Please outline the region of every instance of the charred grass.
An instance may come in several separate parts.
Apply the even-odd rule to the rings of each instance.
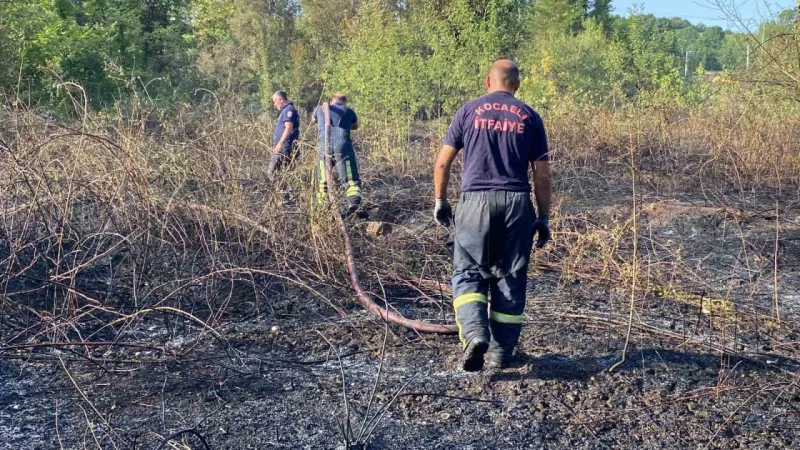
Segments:
[[[798,314],[800,310],[800,118],[795,111],[775,111],[752,99],[726,99],[724,108],[587,110],[549,118],[555,200],[553,245],[534,254],[526,328],[515,368],[471,377],[452,369],[458,340],[389,327],[362,311],[353,298],[331,209],[314,201],[314,131],[304,131],[302,159],[274,185],[266,180],[270,135],[269,118],[244,116],[236,102],[220,102],[192,110],[178,109],[154,129],[128,117],[153,115],[145,109],[114,117],[90,115],[66,124],[29,111],[0,111],[0,430],[3,448],[205,448],[193,429],[213,448],[332,448],[346,444],[381,448],[797,448],[800,417]],[[393,224],[390,235],[369,236],[363,220],[347,219],[363,284],[376,300],[409,317],[451,324],[448,296],[449,265],[443,245],[447,232],[432,223],[430,166],[446,123],[426,122],[367,128],[358,138],[369,218]],[[286,188],[293,199],[284,205]]]

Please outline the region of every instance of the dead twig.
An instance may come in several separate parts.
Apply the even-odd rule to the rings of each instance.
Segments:
[[[638,230],[636,224],[637,211],[636,210],[637,205],[636,198],[636,173],[635,150],[638,147],[633,145],[632,135],[629,142],[630,150],[631,178],[632,192],[632,223],[633,247],[631,269],[632,273],[628,323],[628,327],[620,361],[609,368],[609,372],[612,372],[625,363],[629,346],[633,324],[635,301],[638,259]]]
[[[400,394],[398,397],[419,397],[424,396],[444,398],[455,400],[470,402],[484,403],[495,404],[504,404],[505,402],[498,400],[492,400],[476,398],[456,396],[452,395],[436,393],[426,392],[412,392]]]
[[[165,448],[174,439],[184,435],[189,434],[196,436],[200,441],[203,445],[206,450],[211,450],[211,448],[203,435],[202,435],[194,429],[185,429],[176,432],[164,438],[159,445],[155,450],[160,450]]]

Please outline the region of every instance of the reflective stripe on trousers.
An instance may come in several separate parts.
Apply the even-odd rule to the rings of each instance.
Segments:
[[[529,192],[492,191],[463,193],[456,211],[453,256],[454,271],[452,281],[457,322],[459,326],[462,343],[467,343],[472,339],[479,337],[490,341],[490,351],[512,352],[518,341],[524,318],[527,284],[527,271],[533,239],[532,226],[535,216]],[[490,300],[483,303],[472,302],[464,303],[462,299],[472,296]]]
[[[351,203],[356,203],[360,202],[362,195],[358,166],[355,152],[349,137],[349,130],[345,130],[337,127],[331,127],[331,148],[335,162],[335,176],[342,185],[346,195]],[[317,163],[318,193],[323,194],[327,193],[326,164],[326,158],[324,146],[324,141],[321,137],[318,142]]]
[[[488,310],[487,311],[488,301],[486,295],[479,293],[467,293],[454,298],[453,305],[456,315],[456,322],[459,333],[459,338],[464,348],[466,347],[467,343],[476,337],[474,329],[471,325],[477,322],[485,322],[487,318]],[[471,326],[465,331],[463,324],[464,322]],[[488,336],[479,336],[488,340]]]

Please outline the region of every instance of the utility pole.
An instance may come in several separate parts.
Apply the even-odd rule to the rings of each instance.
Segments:
[[[685,79],[688,79],[689,59],[689,54],[694,52],[689,50],[688,50],[686,51],[685,62],[685,66],[684,73]]]
[[[751,48],[749,44],[747,45],[746,62],[746,69],[749,70],[750,64],[750,58]]]

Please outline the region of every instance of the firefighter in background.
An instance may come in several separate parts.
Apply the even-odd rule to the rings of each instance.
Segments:
[[[357,161],[351,138],[351,131],[359,128],[358,118],[354,110],[348,108],[346,95],[334,94],[329,104],[330,145],[335,165],[334,180],[338,177],[338,181],[343,185],[348,204],[347,215],[354,214],[358,209],[362,200],[362,193]],[[318,126],[319,134],[316,164],[316,170],[318,185],[318,199],[323,202],[327,197],[327,192],[325,140],[325,119],[323,110],[321,106],[315,109],[313,117]]]
[[[299,152],[296,143],[299,137],[300,127],[299,115],[292,102],[289,101],[285,92],[281,91],[276,91],[271,98],[274,106],[280,113],[273,134],[273,149],[268,168],[268,176],[270,180],[274,180],[275,174],[288,166],[296,157]]]

